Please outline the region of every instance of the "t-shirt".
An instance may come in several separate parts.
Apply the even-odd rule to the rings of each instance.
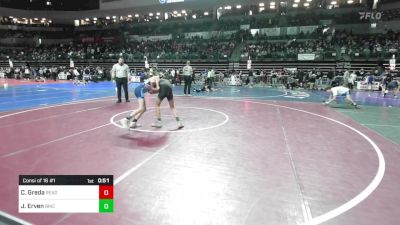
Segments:
[[[309,77],[309,82],[314,83],[316,80],[316,76],[317,75],[313,74]]]
[[[355,80],[356,82],[357,76],[355,73],[350,74],[350,77],[348,78],[348,82],[352,84],[354,84]]]
[[[349,93],[349,88],[347,88],[342,86],[339,86],[331,88],[331,91],[334,96],[343,95]]]
[[[385,81],[387,83],[389,83],[393,80],[391,75],[387,75],[389,76],[386,76]]]
[[[129,69],[128,65],[125,64],[121,65],[117,63],[117,64],[114,65],[112,69],[112,72],[115,72],[117,78],[124,78],[128,77],[129,73]]]
[[[393,80],[388,84],[388,88],[390,89],[394,89],[398,87],[399,85],[397,80]]]
[[[327,76],[329,79],[333,79],[334,78],[334,74],[333,71],[329,71]]]
[[[215,74],[214,70],[209,70],[211,71],[208,71],[207,77],[210,78],[211,78],[215,76]]]
[[[80,75],[77,69],[75,69],[74,68],[73,73],[75,76],[79,76]]]
[[[183,75],[186,76],[191,76],[192,74],[192,67],[188,65],[184,67],[183,68]]]

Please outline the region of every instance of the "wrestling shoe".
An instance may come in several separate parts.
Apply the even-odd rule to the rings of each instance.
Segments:
[[[182,129],[184,126],[184,124],[180,121],[178,121],[178,129]]]
[[[135,129],[139,127],[142,127],[142,125],[136,122],[133,122],[130,127],[131,129]]]
[[[127,129],[128,129],[131,121],[126,118],[125,118],[120,121],[120,122],[122,126],[122,128]]]
[[[158,120],[156,121],[153,123],[152,122],[152,127],[158,128],[162,128],[162,122]]]

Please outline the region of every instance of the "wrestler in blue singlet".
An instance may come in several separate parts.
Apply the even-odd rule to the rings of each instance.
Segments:
[[[135,88],[134,92],[136,97],[139,98],[144,99],[144,94],[149,91],[149,84],[148,86],[147,82],[143,82],[145,83],[142,83],[138,86]]]

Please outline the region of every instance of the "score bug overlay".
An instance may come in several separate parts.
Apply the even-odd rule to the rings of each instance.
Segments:
[[[19,175],[19,212],[22,213],[112,213],[114,210],[114,196],[113,175]]]

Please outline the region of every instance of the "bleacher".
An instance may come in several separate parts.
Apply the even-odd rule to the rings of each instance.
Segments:
[[[124,57],[127,61],[141,63],[145,57],[152,61],[162,63],[181,63],[187,60],[195,62],[213,62],[224,65],[232,61],[246,61],[250,56],[251,60],[267,63],[288,62],[309,63],[298,61],[299,54],[314,54],[314,61],[334,63],[340,61],[360,62],[364,61],[373,62],[380,60],[386,60],[394,55],[398,55],[399,45],[399,33],[390,31],[371,32],[367,30],[362,33],[352,31],[354,27],[368,25],[366,21],[356,20],[360,6],[356,5],[350,8],[329,10],[313,9],[307,12],[292,10],[283,15],[269,10],[252,15],[243,15],[241,10],[224,14],[219,20],[209,17],[200,18],[196,20],[184,20],[177,18],[162,22],[154,20],[147,22],[126,21],[118,23],[79,27],[64,26],[36,27],[32,30],[26,25],[14,25],[13,30],[7,30],[0,27],[1,47],[0,58],[3,62],[9,59],[18,62],[45,63],[51,62],[68,63],[70,59],[78,62],[93,63],[114,62],[117,57]],[[386,22],[398,19],[398,9],[386,9],[383,14]],[[359,25],[344,27],[339,24],[346,24],[350,21],[356,21]],[[336,25],[344,29],[337,29]]]

